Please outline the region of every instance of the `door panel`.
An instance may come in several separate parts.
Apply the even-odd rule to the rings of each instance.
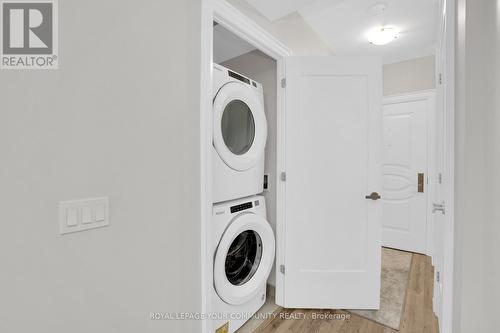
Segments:
[[[429,94],[402,96],[385,99],[383,109],[383,191],[382,207],[383,225],[383,245],[389,247],[415,252],[426,253],[427,221],[428,166],[427,156],[428,138],[428,123],[427,119],[432,101]],[[421,183],[419,188],[419,178]]]
[[[285,270],[284,277],[277,279],[277,288],[283,290],[283,298],[277,302],[286,307],[311,308],[343,308],[374,309],[379,307],[380,287],[381,206],[380,201],[368,200],[364,196],[381,190],[381,64],[379,59],[374,57],[292,57],[286,60],[287,85],[286,89],[285,152],[286,180],[285,185],[285,217],[283,235],[278,235],[284,259]]]

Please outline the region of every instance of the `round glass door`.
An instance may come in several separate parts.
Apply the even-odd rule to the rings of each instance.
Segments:
[[[244,171],[250,169],[258,163],[264,154],[267,137],[267,123],[263,105],[258,93],[242,83],[236,82],[230,82],[223,86],[217,93],[214,99],[213,106],[214,115],[213,120],[213,144],[216,151],[222,160],[231,168],[238,171]]]
[[[275,241],[272,229],[267,221],[261,216],[251,213],[244,213],[234,218],[223,234],[218,244],[215,255],[213,276],[215,289],[220,298],[226,303],[236,305],[248,302],[265,285],[274,261]]]
[[[255,231],[247,230],[238,235],[231,244],[228,251],[225,262],[225,271],[228,281],[235,286],[239,286],[245,283],[253,277],[259,266],[262,254],[262,241],[259,235]]]
[[[255,135],[255,123],[252,112],[246,103],[240,100],[233,100],[227,104],[223,112],[221,123],[222,136],[225,144],[232,153],[236,155],[243,155],[250,149],[253,143]]]

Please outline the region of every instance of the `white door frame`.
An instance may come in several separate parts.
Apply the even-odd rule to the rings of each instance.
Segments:
[[[442,333],[453,333],[453,304],[454,300],[453,293],[454,287],[453,283],[454,275],[454,226],[455,222],[454,215],[455,203],[454,199],[455,183],[455,74],[455,48],[456,22],[458,13],[455,0],[440,0],[440,29],[444,27],[443,41],[445,46],[446,59],[442,75],[442,84],[444,85],[445,103],[444,111],[445,133],[445,177],[444,181],[445,187],[445,193],[446,213],[444,217],[445,223],[443,245],[444,252],[442,278],[443,283],[442,304],[442,317],[440,318],[440,328]]]
[[[201,240],[201,312],[207,314],[211,312],[211,292],[213,277],[213,259],[211,235],[212,209],[213,200],[212,195],[212,135],[213,131],[212,104],[213,22],[216,21],[221,25],[269,56],[277,61],[277,121],[278,125],[277,142],[277,176],[284,168],[284,149],[279,149],[284,146],[284,90],[280,86],[280,82],[284,75],[285,69],[284,58],[291,55],[291,51],[274,37],[224,0],[202,0],[201,5],[201,43],[200,47],[201,57],[200,69],[201,73],[200,84],[200,152],[200,194],[201,208],[200,212]],[[277,230],[283,229],[283,213],[284,193],[282,182],[277,182]],[[205,318],[202,322],[202,333],[209,332],[209,321]],[[276,257],[283,256],[282,249],[276,248]]]
[[[431,106],[426,116],[427,134],[427,168],[426,173],[427,181],[426,185],[427,191],[426,222],[426,241],[425,254],[432,256],[433,254],[432,244],[433,238],[433,231],[429,223],[432,219],[432,204],[434,196],[435,187],[434,182],[434,177],[436,177],[435,160],[435,154],[436,138],[435,134],[436,118],[436,104],[435,89],[429,90],[417,91],[409,93],[384,96],[382,104],[383,106],[391,104],[427,100]]]
[[[201,32],[200,47],[200,140],[200,217],[201,267],[201,310],[204,314],[211,312],[211,281],[213,281],[213,256],[211,252],[210,224],[212,217],[212,162],[211,158],[212,132],[212,77],[213,23],[214,19],[240,37],[249,42],[277,61],[277,67],[278,80],[284,77],[284,57],[291,55],[290,50],[255,23],[223,0],[202,0],[201,5],[200,28]],[[443,14],[442,19],[446,18],[447,26],[444,38],[447,52],[444,80],[446,99],[445,119],[446,133],[446,172],[448,176],[446,190],[446,212],[445,219],[446,223],[444,245],[443,292],[443,301],[442,305],[443,313],[440,323],[442,333],[452,333],[453,313],[454,231],[454,172],[455,100],[455,24],[457,11],[454,0],[441,0],[440,10]],[[278,89],[278,146],[284,147],[284,94],[283,89]],[[284,228],[283,211],[284,196],[282,183],[278,182],[277,195],[277,233]],[[277,157],[277,175],[284,169],[284,149],[281,149]],[[202,333],[209,332],[209,322],[205,318],[202,322]],[[283,249],[277,248],[277,260],[283,260]]]

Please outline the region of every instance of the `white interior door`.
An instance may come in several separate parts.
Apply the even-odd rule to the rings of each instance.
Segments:
[[[278,253],[277,301],[281,306],[299,308],[338,308],[375,309],[379,307],[381,262],[381,204],[376,195],[372,196],[373,200],[365,198],[369,193],[381,191],[381,101],[381,62],[377,57],[290,57],[285,61],[286,71],[285,112],[284,138],[286,181],[282,182],[285,206],[283,219],[278,222]]]
[[[393,97],[384,99],[383,114],[383,187],[382,196],[383,246],[415,252],[426,253],[428,201],[429,185],[427,180],[429,175],[428,160],[428,120],[431,114],[430,110],[434,101],[430,93]]]

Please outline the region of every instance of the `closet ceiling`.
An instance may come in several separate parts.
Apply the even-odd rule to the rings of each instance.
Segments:
[[[214,36],[213,61],[220,64],[225,61],[232,59],[241,55],[249,52],[256,49],[255,47],[232,33],[220,25],[214,25]]]

